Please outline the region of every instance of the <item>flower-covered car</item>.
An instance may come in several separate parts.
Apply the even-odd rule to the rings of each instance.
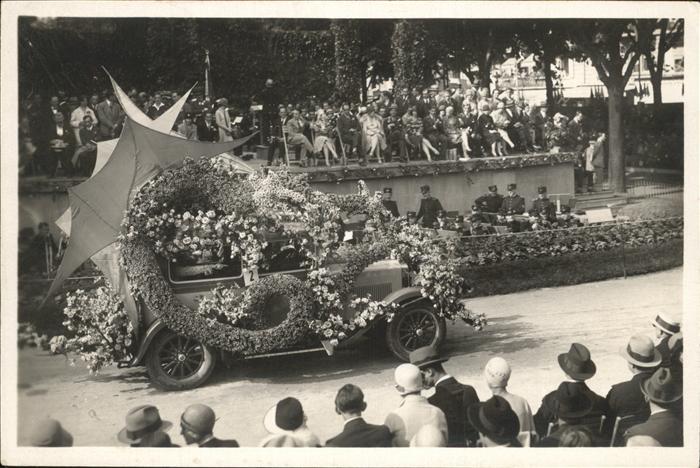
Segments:
[[[486,319],[467,310],[460,299],[468,289],[451,254],[451,242],[401,219],[395,220],[361,182],[357,193],[349,195],[326,194],[311,189],[303,176],[296,176],[283,171],[240,175],[214,160],[186,160],[183,166],[165,171],[142,186],[134,196],[123,221],[119,245],[121,269],[126,274],[131,294],[120,305],[105,301],[113,296],[102,296],[101,303],[82,298],[72,304],[105,304],[103,315],[112,326],[82,341],[82,358],[96,370],[111,360],[126,366],[145,365],[155,386],[170,390],[196,388],[208,379],[218,360],[232,361],[264,356],[325,350],[331,356],[335,349],[354,345],[363,336],[384,341],[395,356],[406,361],[411,350],[428,345],[440,346],[446,335],[446,320],[460,319],[479,330]],[[364,220],[352,226],[349,220]],[[71,315],[80,314],[74,306]],[[121,319],[128,317],[128,327]]]

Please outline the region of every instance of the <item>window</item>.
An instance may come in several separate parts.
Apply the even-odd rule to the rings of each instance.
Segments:
[[[286,271],[300,270],[305,269],[303,262],[308,259],[303,252],[290,245],[285,241],[279,241],[275,242],[270,242],[263,252],[264,257],[268,265],[261,268],[259,273],[272,273]]]
[[[169,262],[168,267],[170,281],[174,283],[197,281],[206,281],[230,278],[236,278],[241,276],[242,272],[241,258],[238,255],[231,259],[228,255],[219,263],[206,263],[184,262],[180,261],[176,263]]]

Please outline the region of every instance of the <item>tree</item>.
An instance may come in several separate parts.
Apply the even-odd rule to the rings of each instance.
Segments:
[[[640,43],[647,39],[643,34],[641,38],[635,21],[620,19],[598,19],[590,20],[578,19],[566,23],[574,49],[585,55],[596,68],[599,78],[607,88],[608,98],[609,168],[611,187],[617,192],[625,192],[625,155],[623,150],[624,138],[622,114],[625,87],[633,72],[640,55]]]
[[[646,40],[640,43],[641,51],[646,60],[650,75],[650,79],[652,86],[655,111],[658,111],[662,103],[662,91],[661,87],[663,76],[665,55],[671,48],[675,47],[682,41],[684,34],[684,22],[683,18],[675,19],[661,18],[663,19],[647,19],[637,20],[639,30],[642,37],[646,37]],[[658,32],[658,36],[654,33]]]
[[[411,20],[400,20],[395,25],[391,41],[393,50],[392,61],[396,85],[400,87],[412,87],[425,85],[432,81],[431,64],[428,63],[426,47],[427,31],[422,22]]]
[[[342,100],[351,102],[356,100],[363,83],[362,83],[364,75],[362,68],[361,53],[361,44],[359,34],[359,29],[356,24],[357,20],[345,19],[337,19],[332,22],[331,28],[334,38],[335,76],[335,84],[337,96]]]

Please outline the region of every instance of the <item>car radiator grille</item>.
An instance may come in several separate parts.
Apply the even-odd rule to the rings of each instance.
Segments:
[[[360,297],[363,297],[369,294],[375,300],[382,300],[388,295],[392,292],[391,283],[380,283],[371,285],[357,286],[353,288],[353,293]]]

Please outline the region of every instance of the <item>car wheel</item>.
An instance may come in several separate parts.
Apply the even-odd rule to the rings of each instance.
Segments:
[[[155,386],[163,390],[185,390],[198,387],[206,381],[213,371],[216,363],[216,352],[211,348],[202,344],[195,339],[182,336],[167,330],[158,334],[151,345],[146,358],[146,366],[152,382]]]
[[[409,306],[399,311],[388,325],[386,332],[386,341],[389,348],[394,355],[404,361],[408,361],[410,352],[421,347],[428,346],[439,347],[445,338],[446,332],[446,326],[444,318],[437,316],[430,305],[424,302]]]

